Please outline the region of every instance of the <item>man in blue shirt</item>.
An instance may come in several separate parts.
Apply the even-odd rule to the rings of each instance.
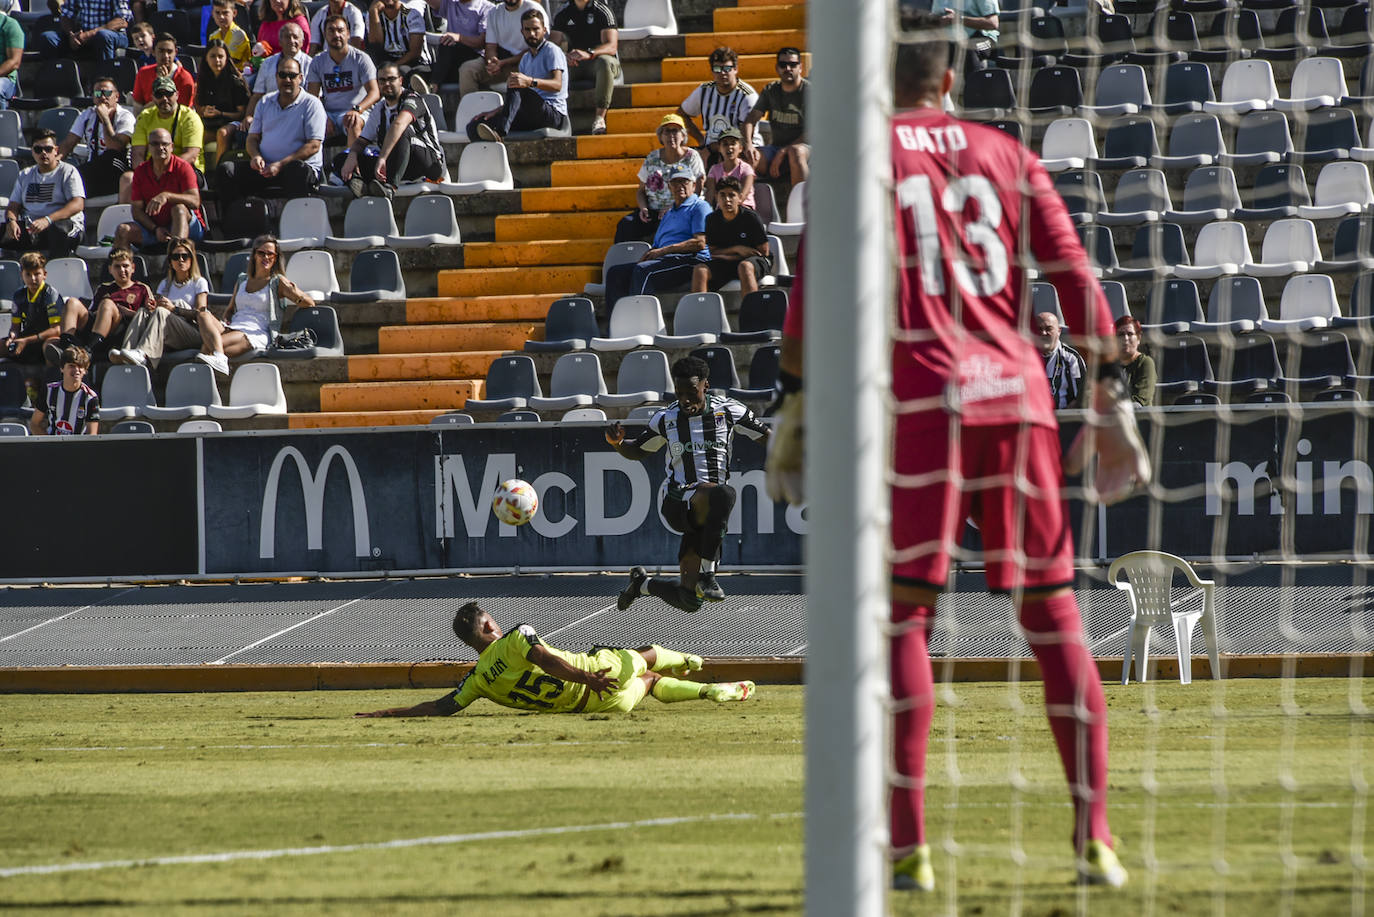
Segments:
[[[529,49],[522,57],[518,68],[508,79],[508,91],[501,107],[477,116],[467,127],[469,139],[500,142],[509,131],[529,131],[561,126],[567,116],[567,101],[566,58],[561,48],[547,40],[548,32],[543,10],[530,8],[521,17],[522,33]]]
[[[709,262],[710,254],[706,244],[705,225],[712,208],[695,193],[696,176],[688,169],[680,168],[668,172],[667,181],[675,203],[661,219],[654,237],[653,246],[637,264],[624,264],[613,267],[606,273],[605,300],[609,311],[622,296],[653,293],[657,290],[689,284],[696,264]]]
[[[279,63],[275,77],[279,88],[262,99],[250,128],[247,143],[248,163],[229,161],[219,166],[215,186],[222,204],[235,198],[253,196],[284,198],[313,196],[319,183],[322,164],[321,149],[326,130],[327,116],[320,100],[303,89],[303,69],[295,59],[286,59]]]

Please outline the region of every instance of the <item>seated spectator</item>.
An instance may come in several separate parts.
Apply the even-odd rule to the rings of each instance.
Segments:
[[[188,107],[193,105],[196,87],[194,77],[179,61],[177,40],[173,35],[165,33],[157,36],[154,47],[155,63],[141,68],[137,73],[132,95],[135,102],[141,107],[146,107],[152,103],[153,83],[160,77],[170,78],[176,87],[179,103]]]
[[[32,48],[44,59],[63,57],[80,58],[113,59],[118,51],[128,47],[127,28],[134,18],[127,0],[63,0],[59,6],[57,0],[49,0],[49,5],[58,18],[57,28],[38,34]]]
[[[283,299],[293,302],[299,307],[309,308],[315,305],[313,299],[298,288],[285,275],[276,236],[262,235],[254,240],[248,270],[236,286],[223,321],[206,308],[197,311],[203,351],[197,357],[223,375],[228,373],[228,357],[266,348],[270,342],[270,316],[279,312],[278,303]]]
[[[742,136],[736,128],[728,128],[720,134],[718,140],[720,161],[711,166],[707,173],[705,198],[713,207],[717,207],[716,196],[720,181],[725,178],[734,178],[738,184],[742,200],[741,205],[751,210],[755,208],[754,188],[755,176],[752,167],[741,159],[743,148]]]
[[[721,178],[717,188],[717,208],[705,218],[705,240],[710,256],[710,262],[695,264],[692,277],[692,292],[706,292],[710,289],[716,289],[733,280],[739,279],[741,295],[757,291],[761,279],[772,270],[766,226],[754,210],[742,207],[742,191],[739,181],[732,177]]]
[[[759,175],[771,179],[788,178],[793,184],[806,180],[809,168],[809,146],[805,141],[805,119],[806,97],[810,82],[801,76],[802,56],[798,49],[786,46],[776,53],[776,68],[780,78],[768,84],[760,95],[744,125],[745,157]],[[753,142],[756,125],[766,115],[771,127],[770,144],[755,149]]]
[[[75,298],[68,299],[62,315],[60,341],[45,345],[44,352],[49,363],[56,365],[63,346],[77,345],[90,351],[93,358],[104,355],[110,347],[117,345],[129,319],[153,300],[153,292],[146,284],[134,279],[134,256],[129,248],[113,248],[108,260],[108,268],[112,280],[95,289],[90,308]]]
[[[6,13],[0,13],[0,71],[0,110],[7,109],[10,101],[18,92],[18,74],[25,47],[25,37],[19,22]]]
[[[758,98],[757,92],[746,82],[739,79],[737,53],[729,47],[718,47],[710,54],[710,63],[713,79],[701,84],[679,105],[676,113],[685,123],[687,132],[707,157],[708,163],[714,163],[720,156],[718,145],[721,134],[729,128],[741,129]],[[694,119],[700,117],[702,123],[699,129]]]
[[[0,238],[0,248],[23,251],[39,250],[53,257],[69,256],[81,241],[84,230],[84,207],[86,194],[83,182],[77,168],[61,160],[54,130],[44,128],[35,132],[32,150],[36,164],[20,172],[6,207],[6,226]]]
[[[1037,315],[1038,345],[1046,364],[1046,372],[1055,408],[1061,409],[1082,407],[1084,394],[1088,388],[1084,383],[1085,361],[1077,351],[1061,340],[1061,329],[1058,317],[1053,312],[1042,312]]]
[[[637,175],[638,185],[636,192],[638,208],[618,222],[614,242],[653,240],[661,218],[675,203],[666,178],[668,174],[685,168],[703,181],[706,173],[699,153],[687,145],[687,133],[680,115],[670,114],[664,116],[657,129],[657,138],[662,146],[647,155]]]
[[[488,11],[486,21],[485,45],[482,57],[463,63],[459,69],[460,94],[465,95],[494,85],[505,84],[513,72],[517,69],[526,49],[523,33],[523,16],[531,10],[543,10],[536,0],[505,0]]]
[[[698,179],[690,169],[680,167],[668,175],[668,182],[675,204],[661,219],[650,250],[644,254],[639,264],[618,264],[607,273],[605,285],[605,300],[608,311],[624,295],[645,294],[690,282],[698,264],[708,262],[712,258],[706,242],[706,220],[712,209],[695,192]]]
[[[156,63],[153,51],[155,32],[153,26],[148,21],[138,21],[128,28],[128,36],[129,44],[126,56],[132,58],[139,68]]]
[[[379,63],[391,62],[397,64],[404,75],[410,78],[411,88],[423,94],[430,90],[424,78],[431,71],[432,55],[425,37],[426,31],[422,2],[420,6],[408,5],[399,0],[373,0],[369,9],[367,40],[368,50],[374,60]]]
[[[248,163],[228,161],[218,166],[216,187],[223,202],[250,196],[290,198],[314,195],[321,177],[322,147],[327,119],[322,102],[302,89],[303,71],[294,59],[281,62],[276,72],[277,92],[266,95],[259,104],[247,137]]]
[[[469,139],[500,142],[510,131],[529,131],[561,126],[567,115],[566,59],[561,49],[548,40],[543,11],[536,9],[525,12],[523,19],[523,35],[529,49],[520,60],[519,69],[508,77],[508,89],[502,107],[477,116],[467,127]]]
[[[209,282],[201,275],[197,261],[194,242],[184,239],[172,239],[167,246],[167,270],[152,300],[139,309],[129,321],[122,348],[114,348],[109,351],[110,362],[117,364],[130,364],[156,367],[165,352],[201,347],[202,341],[197,320],[198,310],[207,308]]]
[[[303,74],[308,73],[312,58],[304,49],[305,34],[295,23],[288,23],[278,34],[283,50],[264,59],[254,72],[251,83],[251,91],[244,123],[240,126],[240,131],[244,137],[255,115],[257,105],[266,94],[276,91],[277,85],[276,75],[278,67],[283,60],[295,60],[299,65]]]
[[[963,27],[967,42],[964,47],[964,67],[966,71],[981,69],[987,61],[995,57],[999,35],[999,0],[942,0],[942,21],[947,25]],[[1080,26],[1077,35],[1083,35],[1081,24],[1083,19],[1079,17]]]
[[[265,57],[283,50],[279,33],[290,23],[300,28],[302,45],[306,45],[310,26],[301,0],[261,0],[259,7],[259,24],[255,42],[263,46],[259,53]]]
[[[117,194],[120,176],[129,169],[130,142],[135,125],[135,115],[119,105],[120,93],[113,79],[103,76],[93,83],[93,104],[78,115],[69,132],[59,145],[59,155],[68,162],[79,143],[85,143],[89,151],[86,162],[78,167],[88,197]]]
[[[149,157],[134,171],[130,201],[133,221],[121,224],[116,231],[114,246],[162,249],[171,239],[189,239],[197,242],[205,236],[205,224],[200,208],[201,203],[196,173],[190,164],[172,154],[173,143],[170,131],[158,129],[151,133],[148,142]]]
[[[439,182],[446,173],[445,154],[429,109],[418,94],[404,87],[399,69],[396,64],[386,63],[379,68],[377,80],[381,86],[381,102],[373,108],[359,137],[354,140],[337,172],[357,197],[372,194],[391,198],[399,182],[426,179]],[[375,146],[380,152],[373,154],[367,151]]]
[[[61,332],[60,323],[65,301],[47,282],[46,259],[39,252],[26,252],[19,259],[20,269],[23,286],[13,292],[12,297],[16,309],[8,336],[4,356],[13,361],[30,364],[41,364],[44,359],[44,343],[58,338]]]
[[[129,162],[131,171],[125,172],[120,181],[120,202],[128,203],[133,174],[132,170],[142,164],[147,156],[148,139],[154,130],[163,129],[171,133],[173,140],[173,154],[191,164],[197,171],[198,185],[203,187],[204,165],[204,128],[199,116],[192,108],[179,104],[174,84],[166,77],[154,82],[153,93],[154,104],[141,112],[137,118],[131,140]]]
[[[1120,361],[1126,378],[1127,386],[1132,402],[1138,406],[1147,407],[1153,404],[1157,380],[1156,366],[1151,356],[1141,352],[1142,327],[1139,321],[1132,316],[1126,315],[1116,320],[1115,328],[1120,346]]]
[[[229,58],[235,70],[241,74],[251,58],[252,42],[245,30],[236,23],[235,19],[237,7],[235,0],[213,0],[211,16],[214,29],[210,31],[207,37],[207,48],[214,41],[218,40],[224,43]]]
[[[46,396],[36,407],[30,419],[30,429],[33,435],[94,435],[99,433],[99,395],[83,381],[90,366],[91,356],[81,347],[68,346],[61,353],[61,380],[47,384]]]
[[[432,13],[445,21],[447,30],[441,34],[432,65],[432,81],[436,86],[458,81],[461,66],[468,61],[482,60],[486,41],[488,13],[497,6],[490,0],[427,0]]]
[[[359,6],[347,0],[329,0],[310,17],[308,49],[312,56],[316,56],[323,52],[325,47],[325,28],[328,19],[335,16],[344,16],[347,22],[349,33],[349,44],[360,50],[365,50],[364,40],[366,35],[367,23]]]
[[[243,78],[230,62],[227,45],[220,39],[209,39],[197,83],[197,99],[196,110],[206,131],[214,132],[216,137],[216,159],[226,153],[246,114],[249,92]],[[208,164],[213,168],[214,160]]]
[[[324,25],[326,51],[313,59],[306,75],[307,91],[321,99],[328,119],[325,138],[342,137],[348,145],[356,141],[367,119],[367,114],[377,103],[380,97],[376,77],[376,68],[369,56],[351,44],[349,25],[345,15],[329,16]]]
[[[606,130],[605,115],[611,104],[615,80],[622,72],[618,55],[618,30],[615,15],[603,0],[571,0],[553,17],[553,40],[565,48],[570,69],[568,78],[595,82],[594,119],[591,134],[604,134]]]

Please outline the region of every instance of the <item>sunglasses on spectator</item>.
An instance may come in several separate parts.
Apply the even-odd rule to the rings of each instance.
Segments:
[[[253,253],[258,257],[269,258],[275,258],[278,253],[274,250],[257,250]]]
[[[38,145],[34,145],[32,149],[34,153],[41,153],[45,154],[54,152],[56,149],[56,145],[46,144],[42,144]]]
[[[732,71],[736,69],[735,65],[731,64],[718,64],[712,65],[711,69],[713,73],[724,73]]]
[[[177,94],[173,91],[168,91],[164,90],[162,91],[154,92],[154,98],[164,99],[172,97]]]
[[[184,251],[177,251],[169,256],[169,260],[176,261],[187,261],[191,260],[191,253]]]
[[[300,78],[301,74],[299,73],[283,73],[279,72],[276,77],[280,80],[294,80]]]
[[[801,66],[801,62],[798,60],[796,61],[779,61],[777,66],[781,68],[796,68]]]
[[[96,89],[93,95],[97,99],[111,96],[114,92],[112,90],[104,89]]]

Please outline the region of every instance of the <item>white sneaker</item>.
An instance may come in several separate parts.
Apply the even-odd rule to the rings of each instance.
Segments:
[[[121,365],[126,363],[123,349],[113,348],[108,353],[109,363]]]
[[[486,121],[479,121],[475,129],[476,133],[485,140],[489,142],[501,142],[503,139],[502,135]]]
[[[604,117],[599,116],[594,118],[593,125],[590,133],[593,135],[603,135],[607,133],[607,125]]]
[[[196,354],[196,358],[208,365],[217,372],[225,375],[229,374],[229,366],[227,358],[221,351],[213,354],[200,353]]]
[[[122,351],[123,362],[140,366],[147,366],[148,362],[146,355],[139,350],[130,348],[127,348]]]

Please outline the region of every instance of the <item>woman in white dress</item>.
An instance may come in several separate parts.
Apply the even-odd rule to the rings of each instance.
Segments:
[[[174,238],[168,242],[166,275],[158,285],[154,297],[129,320],[122,347],[110,350],[109,355],[111,363],[156,366],[166,351],[202,347],[202,338],[197,325],[198,309],[204,308],[207,302],[208,282],[200,273],[194,241]]]
[[[203,346],[197,357],[220,373],[228,374],[228,358],[251,351],[267,349],[270,342],[270,317],[275,310],[275,304],[284,298],[300,307],[314,307],[315,301],[284,275],[277,238],[269,233],[254,238],[248,269],[243,279],[239,281],[222,321],[206,308],[198,308],[197,315]]]

